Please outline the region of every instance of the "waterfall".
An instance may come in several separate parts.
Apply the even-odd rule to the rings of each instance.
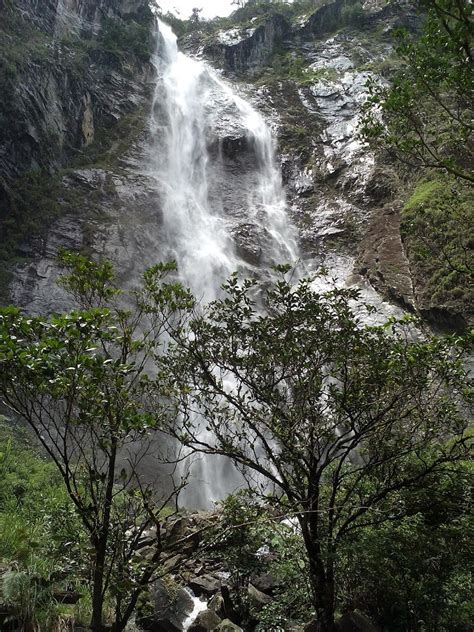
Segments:
[[[295,230],[287,218],[285,196],[275,154],[275,142],[268,126],[259,112],[235,92],[205,63],[191,58],[179,51],[176,37],[168,25],[158,20],[156,55],[154,59],[157,79],[150,120],[151,145],[148,160],[148,173],[156,183],[162,215],[163,244],[159,259],[176,259],[180,280],[192,290],[197,299],[207,302],[219,297],[221,283],[237,269],[247,270],[258,266],[267,270],[275,263],[297,262],[298,250]],[[236,489],[243,482],[229,460],[202,456],[192,466],[192,481],[184,493],[184,502],[191,506],[208,506]],[[258,262],[245,260],[235,243],[235,236],[239,231],[258,244]],[[245,152],[241,170],[229,172],[229,160],[224,156],[226,143],[236,143],[236,152]],[[231,202],[224,200],[223,190],[230,185],[233,192]]]

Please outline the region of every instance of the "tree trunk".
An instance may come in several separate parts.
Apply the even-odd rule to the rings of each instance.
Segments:
[[[117,439],[113,435],[111,442],[104,502],[104,511],[100,530],[100,534],[95,544],[95,560],[93,576],[93,586],[92,607],[91,630],[94,632],[101,632],[103,629],[103,607],[105,594],[104,585],[105,562],[106,558],[110,526],[111,513],[113,498],[113,490],[115,479],[115,467],[117,451]]]
[[[335,623],[334,612],[335,608],[334,599],[334,582],[328,577],[315,576],[311,571],[311,584],[313,596],[313,600],[316,613],[317,632],[334,632],[335,628]]]
[[[101,632],[103,628],[102,622],[104,595],[103,587],[104,573],[104,568],[106,549],[106,542],[99,541],[99,542],[96,546],[96,555],[93,574],[92,614],[91,623],[91,630],[94,632]]]
[[[316,614],[316,628],[318,632],[334,632],[335,628],[335,596],[334,573],[331,563],[327,569],[324,563],[320,545],[316,536],[317,530],[317,524],[309,524],[310,521],[316,522],[313,516],[308,521],[304,520],[300,522],[301,527],[306,549],[308,554],[310,582],[313,598],[313,603]]]

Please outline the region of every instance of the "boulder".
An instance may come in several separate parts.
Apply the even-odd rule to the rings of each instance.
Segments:
[[[263,593],[269,595],[273,595],[275,589],[279,586],[279,582],[275,578],[274,576],[269,573],[260,573],[262,574],[252,576],[251,580],[251,584],[257,589]]]
[[[260,263],[262,255],[262,249],[261,236],[258,229],[254,224],[248,223],[241,223],[234,229],[232,234],[236,247],[237,252],[244,260],[253,265],[257,265]]]
[[[209,609],[200,612],[194,623],[189,627],[188,632],[209,632],[216,629],[219,625],[221,623],[221,619],[216,613]]]
[[[272,602],[274,600],[271,596],[264,593],[259,590],[250,583],[247,590],[249,599],[252,605],[259,608],[264,606]]]
[[[224,598],[220,592],[218,592],[212,597],[208,603],[208,608],[221,618],[225,618],[227,613],[226,611]]]
[[[225,619],[219,624],[217,628],[215,628],[215,632],[244,632],[242,628],[238,626],[228,619]]]
[[[210,575],[204,575],[200,577],[195,577],[189,581],[189,586],[195,595],[199,597],[203,595],[209,597],[218,592],[220,588],[221,584],[220,580]]]
[[[194,552],[198,547],[200,539],[200,535],[196,530],[196,526],[193,520],[187,516],[183,516],[172,522],[167,533],[166,544],[171,549],[178,545],[180,554],[184,552],[189,553]]]
[[[183,628],[183,623],[192,612],[194,608],[194,603],[190,593],[183,588],[176,585],[170,586],[161,580],[157,580],[150,589],[150,606],[153,612],[144,616],[138,615],[137,620],[138,625],[143,629],[152,632],[181,632]]]

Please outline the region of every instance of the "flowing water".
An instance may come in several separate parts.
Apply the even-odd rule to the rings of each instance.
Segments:
[[[275,156],[275,144],[271,131],[260,113],[236,93],[205,63],[191,58],[179,51],[176,37],[169,26],[158,21],[157,50],[154,60],[157,79],[150,124],[152,142],[149,163],[150,172],[157,184],[162,214],[164,252],[160,252],[160,259],[176,259],[181,281],[191,289],[196,297],[207,302],[219,296],[221,283],[236,270],[250,267],[238,253],[233,237],[236,219],[234,209],[225,204],[218,192],[226,186],[226,177],[241,178],[234,188],[240,188],[239,222],[259,240],[263,253],[259,264],[268,270],[275,263],[297,262],[298,252],[295,231],[287,217],[285,196]],[[229,461],[202,456],[192,466],[191,482],[183,496],[183,502],[190,506],[209,506],[213,501],[221,499],[241,484],[241,479]],[[240,149],[245,148],[247,160],[251,165],[246,175],[224,173],[223,143],[227,138],[239,143]]]

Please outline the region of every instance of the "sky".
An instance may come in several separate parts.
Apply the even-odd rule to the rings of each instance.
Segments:
[[[232,0],[158,0],[158,3],[164,11],[170,11],[182,18],[188,18],[190,15],[194,7],[202,8],[203,10],[201,16],[208,18],[212,18],[218,16],[224,16],[228,15],[238,7],[231,5]]]

